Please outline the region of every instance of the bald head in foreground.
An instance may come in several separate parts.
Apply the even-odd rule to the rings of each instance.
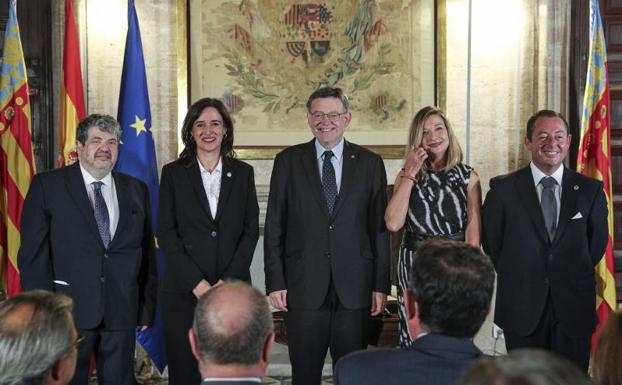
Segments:
[[[0,385],[65,385],[70,381],[75,372],[77,352],[76,348],[80,340],[76,331],[71,313],[73,303],[69,297],[41,290],[35,290],[14,296],[0,304]]]
[[[265,373],[274,338],[272,316],[266,299],[258,290],[244,282],[238,281],[229,281],[212,288],[199,299],[196,307],[193,326],[188,333],[193,353],[198,360],[200,372],[205,384],[208,379],[210,385],[216,385],[221,383],[229,385],[258,384]]]

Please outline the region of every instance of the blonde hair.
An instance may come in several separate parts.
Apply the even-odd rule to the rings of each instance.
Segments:
[[[413,145],[415,148],[420,147],[423,139],[424,124],[428,118],[434,115],[438,116],[442,119],[447,131],[449,143],[445,156],[445,166],[442,171],[448,171],[461,162],[462,162],[462,151],[459,143],[454,133],[450,123],[444,114],[438,107],[426,106],[419,110],[413,119],[410,127],[408,144],[405,152],[408,153]],[[428,175],[429,165],[426,161],[422,166],[420,171],[417,176],[418,179],[421,179]]]

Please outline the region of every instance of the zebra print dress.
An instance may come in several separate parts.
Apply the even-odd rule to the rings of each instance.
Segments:
[[[472,168],[473,167],[460,163],[448,171],[429,172],[426,178],[413,186],[411,193],[408,212],[405,223],[405,236],[412,239],[421,240],[432,238],[445,238],[456,239],[456,233],[464,240],[464,233],[467,223],[467,188]],[[410,269],[414,251],[412,246],[408,247],[403,243],[400,249],[398,261],[398,293],[400,346],[404,348],[412,347],[413,342],[408,333],[403,297],[403,292],[408,283],[408,273]]]

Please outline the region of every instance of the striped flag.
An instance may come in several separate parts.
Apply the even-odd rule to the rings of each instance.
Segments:
[[[580,173],[593,177],[603,182],[608,205],[608,223],[609,237],[605,254],[595,269],[597,288],[596,309],[599,321],[595,332],[592,338],[592,348],[596,345],[596,339],[601,328],[610,312],[616,308],[616,291],[614,277],[613,250],[613,209],[611,167],[610,128],[610,113],[611,109],[607,68],[606,48],[598,0],[591,0],[590,11],[590,37],[588,66],[581,121],[581,133],[577,163],[577,168]]]
[[[17,267],[17,254],[20,244],[20,220],[24,200],[34,173],[34,160],[32,147],[31,116],[26,70],[16,14],[16,0],[10,0],[8,21],[4,37],[3,59],[1,68],[0,91],[0,271],[2,275],[2,285],[9,296],[16,294],[20,291],[20,279]]]
[[[79,43],[76,28],[73,10],[73,0],[65,0],[65,32],[63,62],[63,82],[61,85],[60,106],[60,143],[59,166],[65,166],[74,163],[77,159],[75,144],[76,139],[75,135],[77,126],[80,120],[84,118],[85,114],[85,107],[80,58]]]
[[[118,160],[115,167],[117,171],[131,175],[145,182],[149,189],[153,228],[153,233],[156,233],[157,216],[159,189],[157,163],[155,148],[152,132],[150,107],[142,44],[138,20],[133,0],[128,0],[128,30],[126,42],[117,118],[121,126],[122,133]],[[154,325],[143,332],[137,331],[137,339],[157,367],[162,372],[167,363],[164,347],[163,328],[159,308],[157,305]],[[161,277],[164,263],[160,249],[156,247],[156,252],[158,272]]]

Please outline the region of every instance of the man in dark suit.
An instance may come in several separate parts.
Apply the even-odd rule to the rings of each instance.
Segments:
[[[93,114],[81,121],[77,127],[76,142],[79,162],[70,166],[38,174],[34,177],[24,205],[21,223],[21,246],[17,257],[24,291],[39,288],[66,294],[74,300],[74,319],[80,335],[85,338],[78,351],[77,369],[72,384],[87,384],[90,354],[94,352],[97,362],[97,373],[100,384],[134,385],[133,366],[136,325],[144,329],[153,322],[157,279],[154,255],[154,244],[151,229],[148,190],[144,183],[132,177],[111,171],[117,159],[120,130],[118,122],[110,116]]]
[[[483,246],[492,259],[498,273],[498,285],[494,322],[503,329],[508,350],[524,347],[539,347],[564,355],[587,371],[589,358],[590,338],[596,324],[594,267],[602,257],[607,241],[607,206],[602,182],[579,174],[563,166],[571,141],[567,123],[561,114],[544,109],[531,117],[527,123],[525,144],[533,157],[530,165],[511,174],[491,180],[483,211]]]
[[[307,120],[315,139],[286,149],[277,155],[273,167],[265,228],[265,258],[266,290],[274,307],[285,312],[285,320],[294,385],[319,384],[325,356],[329,346],[334,365],[343,355],[366,347],[366,331],[370,315],[380,314],[384,309],[389,286],[389,252],[388,233],[384,225],[383,217],[386,204],[386,175],[382,159],[371,151],[344,140],[343,134],[351,119],[347,99],[339,88],[326,87],[316,90],[307,101]]]
[[[438,240],[431,240],[421,245],[416,252],[411,270],[408,290],[404,294],[407,322],[410,335],[414,341],[413,349],[378,349],[353,353],[343,358],[336,366],[335,379],[337,385],[413,384],[422,385],[453,385],[471,362],[483,354],[471,340],[480,328],[489,311],[494,285],[494,269],[488,257],[477,248],[461,242]]]
[[[226,281],[213,287],[199,298],[195,311],[193,325],[188,334],[192,351],[197,360],[204,385],[258,385],[266,370],[274,337],[272,317],[268,303],[262,293],[243,281]]]

